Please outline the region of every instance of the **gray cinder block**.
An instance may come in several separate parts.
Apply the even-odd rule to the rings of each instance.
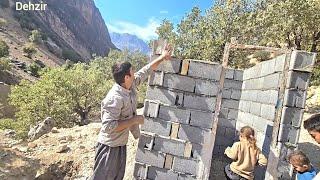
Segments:
[[[285,93],[284,105],[286,106],[295,107],[304,108],[305,106],[306,97],[307,91],[305,91],[294,89],[287,89]]]
[[[206,80],[198,79],[194,82],[196,82],[195,87],[195,92],[196,94],[200,94],[212,96],[216,96],[219,90],[219,82],[212,81]]]
[[[156,85],[161,86],[163,85],[164,73],[162,72],[156,71],[152,71],[152,72],[149,79],[148,84],[151,85]]]
[[[167,153],[178,156],[182,156],[184,155],[185,145],[184,141],[179,140],[175,139],[164,138],[160,137],[155,137],[154,145],[153,149],[157,151],[160,151],[164,153]]]
[[[168,136],[170,135],[171,127],[171,123],[157,118],[151,118],[145,117],[145,119],[144,123],[141,127],[141,130],[148,132],[156,133],[156,134],[164,136]]]
[[[221,106],[225,108],[227,108],[238,109],[239,105],[239,101],[237,100],[228,99],[224,99],[222,100],[222,104]]]
[[[226,79],[224,82],[224,88],[241,89],[242,87],[242,81],[238,81]]]
[[[289,70],[297,70],[301,71],[312,72],[312,69],[316,59],[316,53],[314,53],[303,51],[293,51],[291,55],[290,66],[289,65]]]
[[[195,86],[195,80],[192,78],[191,77],[174,74],[166,74],[164,75],[163,86],[165,87],[180,90],[188,92],[194,92]]]
[[[291,125],[295,127],[300,127],[302,122],[303,117],[304,109],[289,107],[285,107],[282,109],[282,113],[281,122],[282,124]]]
[[[162,180],[167,180],[171,179],[173,180],[178,178],[178,173],[176,173],[171,170],[169,170],[161,168],[153,167],[151,166],[148,168],[147,179]]]
[[[190,61],[189,69],[188,74],[189,76],[196,77],[204,78],[206,79],[219,80],[220,78],[222,67],[220,64],[212,63],[207,63],[199,61]]]
[[[214,117],[214,113],[210,112],[206,112],[202,111],[191,110],[191,115],[190,124],[193,126],[198,126],[204,128],[209,128],[209,130],[212,126],[213,119]]]
[[[309,81],[311,74],[306,72],[290,71],[289,71],[288,75],[287,88],[291,88],[303,90],[306,90],[308,86]]]
[[[183,125],[181,124],[178,134],[178,138],[184,140],[189,141],[193,143],[204,144],[206,144],[210,138],[211,134],[211,131],[206,129],[202,129],[200,128],[187,125]]]
[[[152,86],[154,87],[149,86],[147,91],[146,98],[146,99],[155,100],[160,102],[164,104],[172,105],[176,105],[178,106],[182,105],[183,101],[183,93],[170,90],[157,87]]]
[[[269,120],[274,121],[275,115],[276,110],[274,105],[261,104],[261,117],[262,117]]]
[[[158,115],[159,110],[159,106],[160,106],[158,102],[151,101],[145,100],[144,105],[144,116],[149,117],[157,117]]]
[[[243,81],[243,70],[235,70],[234,75],[234,80],[241,81]]]
[[[157,71],[161,71],[173,73],[179,73],[180,68],[181,64],[181,60],[179,59],[173,58],[169,61],[165,61],[159,64],[158,68],[157,66]],[[156,58],[160,56],[157,55],[155,55],[151,57],[153,61]]]
[[[177,122],[185,124],[189,124],[190,115],[190,111],[187,109],[182,109],[174,107],[166,106],[162,106],[161,104],[159,111],[159,115],[158,115],[161,119],[173,122]]]
[[[142,148],[138,148],[136,154],[136,161],[142,163],[148,164],[152,166],[163,168],[165,159],[165,155],[161,153],[159,153],[155,151],[150,151]]]
[[[135,178],[146,179],[147,172],[147,168],[145,164],[137,163],[136,164],[135,162],[133,175]]]
[[[188,173],[191,174],[196,175],[198,170],[198,161],[195,160],[182,158],[178,157],[174,157],[173,164],[173,170],[184,173]]]
[[[184,96],[184,107],[189,108],[201,110],[207,111],[211,111],[213,112],[215,108],[216,98],[214,97],[199,96],[186,94]]]
[[[143,148],[150,150],[153,148],[154,141],[154,137],[150,135],[144,134],[142,133],[139,139],[138,146],[138,147]]]

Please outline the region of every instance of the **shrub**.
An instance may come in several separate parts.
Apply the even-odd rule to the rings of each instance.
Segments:
[[[5,43],[7,42],[1,41],[0,42],[0,57],[4,57],[9,55],[9,46]]]
[[[23,49],[23,52],[27,53],[27,58],[28,56],[31,60],[33,53],[34,55],[37,51],[32,43],[29,43],[25,45]]]
[[[34,62],[28,66],[27,70],[30,71],[32,76],[38,77],[41,75],[39,73],[42,68],[36,63]]]
[[[42,39],[42,35],[40,31],[36,30],[32,30],[31,33],[31,35],[29,37],[29,41],[33,43],[38,43],[36,44],[41,43]]]
[[[68,59],[72,61],[76,62],[80,60],[80,57],[75,51],[67,49],[64,49],[62,52],[62,57],[66,60]]]

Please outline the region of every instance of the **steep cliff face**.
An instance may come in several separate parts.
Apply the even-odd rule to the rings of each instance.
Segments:
[[[92,54],[101,55],[106,55],[110,50],[116,48],[111,41],[108,30],[102,17],[93,0],[46,0],[42,3],[47,3],[47,7],[45,11],[28,11],[28,15],[32,17],[34,25],[42,31],[46,33],[48,37],[61,49],[54,52],[60,54],[64,51],[75,51],[82,59],[87,60],[91,58]],[[21,2],[29,3],[29,0],[21,0]],[[39,3],[41,0],[34,0],[33,3]],[[48,46],[52,46],[49,42]]]

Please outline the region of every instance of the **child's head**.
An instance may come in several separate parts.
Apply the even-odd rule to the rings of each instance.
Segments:
[[[315,140],[319,145],[320,143],[320,113],[316,114],[315,114],[311,116],[311,117],[304,121],[304,127]]]
[[[295,170],[301,173],[302,173],[309,170],[310,166],[310,162],[308,157],[301,151],[300,150],[296,150],[288,156],[289,163],[293,166]]]
[[[249,126],[245,126],[241,128],[240,131],[240,140],[248,140],[250,144],[251,144],[253,148],[256,148],[256,144],[255,133],[254,129]]]

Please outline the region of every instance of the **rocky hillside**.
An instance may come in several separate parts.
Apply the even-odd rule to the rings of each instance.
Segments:
[[[25,16],[29,17],[31,24],[26,25],[41,30],[52,40],[54,44],[50,43],[46,44],[57,53],[63,53],[63,51],[74,51],[84,59],[86,60],[90,59],[92,54],[105,55],[110,51],[108,50],[115,48],[111,41],[108,30],[102,17],[93,0],[51,0],[46,0],[47,6],[46,10],[42,11],[30,11],[18,12],[16,16]],[[40,2],[40,0],[33,0],[34,3]],[[29,2],[29,0],[21,0],[21,2]],[[54,49],[57,46],[53,45],[56,44],[60,48]]]
[[[116,46],[117,47],[122,50],[127,49],[130,51],[139,51],[145,54],[148,54],[150,51],[150,49],[146,42],[134,35],[126,33],[121,34],[119,33],[111,32],[110,35],[112,41]]]

